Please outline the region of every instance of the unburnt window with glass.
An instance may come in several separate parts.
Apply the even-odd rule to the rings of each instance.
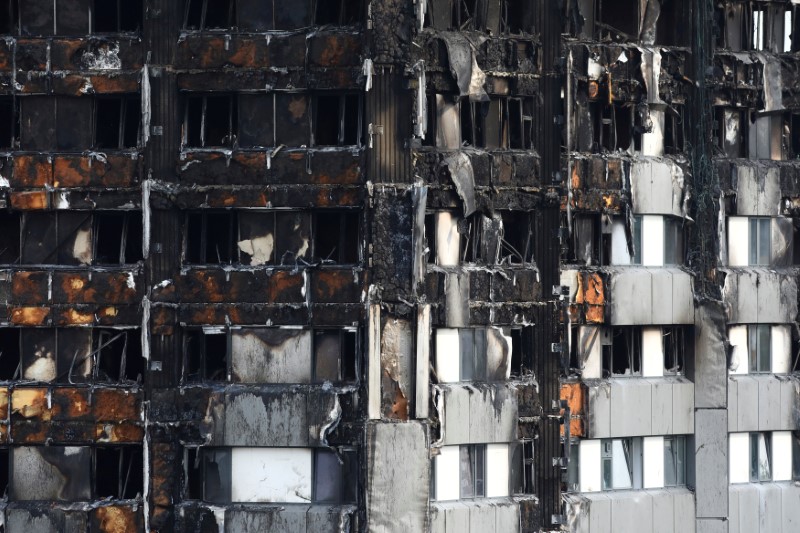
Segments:
[[[771,218],[749,217],[749,261],[750,265],[770,265],[771,261]]]
[[[359,243],[360,227],[358,211],[268,211],[264,210],[228,211],[207,211],[187,212],[185,222],[185,262],[189,264],[240,264],[252,266],[266,264],[291,265],[317,263],[354,264],[360,260]]]
[[[501,381],[509,378],[511,363],[515,358],[512,352],[514,345],[514,330],[495,328],[463,328],[457,329],[437,328],[434,342],[435,366],[438,381],[445,382]],[[516,346],[519,350],[519,341]]]
[[[772,473],[772,434],[769,432],[754,432],[749,434],[750,442],[750,482],[756,482],[771,481],[773,476]]]
[[[440,501],[501,497],[507,497],[513,490],[522,492],[522,454],[510,451],[512,447],[508,444],[469,444],[442,446],[432,461],[431,498]],[[513,446],[517,452],[519,447]]]
[[[692,331],[690,327],[682,326],[662,326],[662,334],[664,361],[664,375],[683,375],[685,366],[685,356],[689,346]]]
[[[354,502],[358,485],[358,471],[357,452],[352,449],[338,449],[338,454],[328,449],[294,448],[253,448],[236,447],[232,448],[186,448],[184,459],[187,480],[185,497],[218,504],[237,503],[314,503],[341,504]]]
[[[772,339],[772,329],[770,325],[747,325],[748,341],[749,367],[750,373],[770,373],[772,370],[772,359],[771,355]]]
[[[686,485],[686,440],[685,436],[668,436],[664,438],[664,486],[668,487],[673,486],[682,486]]]
[[[205,327],[201,328],[187,328],[184,333],[184,344],[183,381],[188,382],[211,381],[229,381],[243,383],[342,383],[355,381],[357,377],[360,346],[357,328],[336,328],[314,329],[252,327],[240,328]]]
[[[602,490],[630,489],[642,489],[642,478],[643,474],[642,461],[643,454],[641,437],[631,437],[633,438],[609,439],[603,439],[601,443],[602,477]]]

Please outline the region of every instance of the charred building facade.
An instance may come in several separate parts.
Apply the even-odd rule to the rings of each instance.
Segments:
[[[0,3],[0,253],[0,530],[10,532],[500,532],[795,531],[800,523],[800,450],[796,376],[800,193],[800,106],[794,91],[800,65],[795,2],[648,0],[7,0]]]

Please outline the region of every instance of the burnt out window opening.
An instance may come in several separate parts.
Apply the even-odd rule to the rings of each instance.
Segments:
[[[95,99],[94,115],[95,119],[95,133],[93,147],[104,149],[116,149],[135,148],[139,145],[141,114],[141,98],[137,95],[122,97],[99,97]]]
[[[185,260],[187,264],[234,264],[251,265],[272,264],[296,266],[299,262],[305,264],[316,262],[327,264],[355,264],[359,262],[360,214],[355,211],[269,211],[255,210],[237,211],[220,211],[187,212],[185,223]]]
[[[338,26],[353,25],[360,23],[363,17],[363,2],[360,0],[316,0],[315,15],[315,25],[334,25]]]
[[[92,33],[115,33],[140,32],[142,27],[143,15],[143,11],[142,0],[94,0],[91,10]]]
[[[744,158],[748,157],[748,143],[742,141],[749,138],[748,129],[749,124],[748,111],[744,109],[724,107],[717,107],[715,110],[715,117],[714,128],[717,145],[724,154],[730,158]]]
[[[629,377],[642,375],[642,331],[640,327],[616,327],[611,329],[611,344],[603,344],[602,352],[603,377]]]
[[[316,94],[313,99],[313,146],[350,146],[361,145],[362,135],[362,111],[361,96],[357,94]]]
[[[521,265],[533,262],[534,235],[533,226],[534,214],[529,212],[504,210],[497,212],[490,217],[478,212],[465,218],[447,211],[439,211],[425,214],[425,235],[428,252],[428,263],[450,266],[457,251],[458,263],[475,263]]]
[[[221,381],[250,382],[254,380],[237,376],[231,370],[240,360],[242,365],[246,365],[247,354],[240,352],[241,348],[239,343],[234,342],[233,335],[243,336],[260,328],[228,328],[220,326],[185,328],[184,335],[183,382]],[[311,368],[299,369],[306,376],[299,380],[300,383],[339,383],[356,381],[358,372],[358,356],[360,349],[357,328],[337,328],[335,329],[315,329],[310,332],[312,341],[307,360]]]
[[[530,15],[527,2],[517,0],[420,0],[427,1],[424,26],[444,30],[455,30],[459,31],[470,30],[490,33],[495,35],[499,33],[508,34],[518,34],[531,31]]]
[[[94,449],[95,479],[95,498],[134,499],[141,498],[144,491],[143,467],[143,453],[141,445],[140,446],[100,447]]]
[[[190,95],[186,97],[184,110],[183,143],[185,147],[197,148],[214,147],[232,147],[236,141],[238,125],[238,100],[235,95],[225,94],[218,95]]]
[[[428,93],[427,98],[428,128],[422,145],[455,149],[464,146],[491,149],[526,150],[532,149],[533,100],[529,97],[511,97],[490,95],[489,102],[472,102],[467,98],[459,98],[454,95]]]
[[[184,16],[184,29],[189,30],[209,30],[230,29],[235,25],[236,17],[236,0],[186,0]]]
[[[220,504],[272,501],[270,494],[285,496],[290,504],[296,500],[316,503],[343,504],[355,502],[358,485],[358,451],[348,447],[339,447],[336,453],[327,449],[293,448],[203,448],[186,448],[184,454],[184,467],[187,480],[185,498]],[[234,486],[232,475],[245,465],[258,471],[279,460],[292,465],[293,473],[297,478],[293,480],[294,487],[290,488],[280,476],[259,480],[260,490],[248,492]]]
[[[22,264],[78,265],[121,265],[138,263],[143,257],[142,249],[143,229],[141,212],[112,211],[81,212],[73,211],[59,211],[55,212],[26,212],[21,214],[20,243],[19,253],[12,249],[5,252],[0,251],[0,257],[11,259],[15,252]],[[11,231],[15,228],[12,217]],[[9,236],[9,247],[13,245]]]
[[[142,214],[138,212],[105,212],[94,214],[94,264],[102,265],[121,264],[132,264],[143,260],[143,227]]]
[[[5,457],[11,456],[9,472],[9,501],[51,501],[70,502],[94,500],[140,500],[144,492],[143,463],[142,445],[102,446],[97,447],[48,445],[44,446],[16,446],[5,449]],[[38,482],[32,480],[43,480],[37,470],[46,472],[56,468],[60,475],[59,480]]]
[[[0,264],[16,264],[20,262],[21,240],[21,233],[20,231],[22,214],[17,212],[11,212],[4,210],[0,210],[0,228],[4,228],[0,235]]]
[[[683,326],[662,326],[662,336],[664,360],[664,375],[682,375],[684,372],[685,358],[687,343],[687,328]]]
[[[314,330],[314,367],[313,382],[318,383],[330,382],[334,383],[355,381],[357,377],[357,365],[358,341],[357,330],[328,329]]]
[[[18,120],[19,120],[18,101],[12,96],[0,96],[0,150],[5,149],[11,150],[18,146],[19,127]]]
[[[684,109],[682,105],[667,108],[665,114],[664,139],[664,150],[666,154],[680,154],[684,153],[685,143],[685,134]]]
[[[110,383],[141,383],[144,375],[140,334],[139,329],[89,328],[1,328],[0,336],[0,380],[26,380],[46,382],[69,383],[105,382]]]

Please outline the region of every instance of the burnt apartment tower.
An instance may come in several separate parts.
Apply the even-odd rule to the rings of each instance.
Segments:
[[[0,332],[0,471],[2,530],[13,533],[160,532],[530,532],[560,528],[564,519],[561,486],[565,471],[560,392],[566,349],[560,331],[569,296],[559,280],[563,209],[563,10],[545,1],[272,0],[0,0],[0,290],[3,305]]]

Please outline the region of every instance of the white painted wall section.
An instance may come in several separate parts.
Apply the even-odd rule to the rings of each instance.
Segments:
[[[729,341],[733,347],[732,359],[729,371],[730,375],[740,375],[747,374],[749,365],[748,344],[747,325],[738,325],[730,327],[728,333]]]
[[[643,357],[642,366],[642,372],[644,377],[662,377],[664,374],[664,360],[662,336],[662,331],[660,327],[644,327],[642,330],[642,353]]]
[[[749,433],[729,433],[729,471],[731,484],[740,483],[749,483],[749,467],[750,463],[749,446]]]
[[[436,456],[434,461],[435,465],[435,495],[437,501],[455,500],[459,499],[460,495],[459,466],[460,454],[458,445],[453,446],[445,446],[440,449],[440,455]]]
[[[738,217],[730,216],[728,219],[727,236],[728,266],[747,266],[749,262],[749,222],[748,217]]]
[[[771,372],[777,374],[786,374],[790,372],[791,364],[791,355],[790,351],[791,333],[788,325],[776,325],[771,327],[771,347],[772,365]]]
[[[664,221],[663,216],[651,215],[644,215],[642,218],[642,228],[641,232],[642,236],[642,266],[664,266]]]
[[[443,211],[436,213],[436,243],[437,263],[442,266],[458,266],[460,257],[459,251],[460,245],[460,238],[457,226],[458,218],[449,212]]]
[[[660,436],[654,437],[643,437],[643,455],[644,473],[643,478],[644,488],[662,488],[664,485],[664,437]]]
[[[459,335],[457,329],[440,328],[436,330],[436,371],[440,382],[458,382],[460,379],[460,354]]]
[[[486,451],[486,497],[505,497],[509,495],[509,448],[507,444],[488,444]]]
[[[233,502],[270,502],[307,503],[312,498],[312,450],[307,448],[239,448],[232,448],[231,483],[231,497]]]
[[[773,481],[788,481],[792,479],[792,439],[790,431],[776,431],[772,433],[772,469]]]
[[[596,492],[601,490],[601,439],[585,439],[580,441],[579,454],[579,461],[580,471],[579,475],[581,492]]]
[[[628,252],[627,241],[625,230],[625,226],[622,220],[618,218],[612,219],[611,228],[611,265],[627,265],[631,264],[631,257]]]

